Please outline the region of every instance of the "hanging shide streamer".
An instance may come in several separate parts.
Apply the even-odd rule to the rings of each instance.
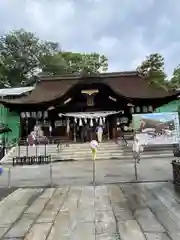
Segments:
[[[100,118],[99,123],[99,125],[103,125],[102,118]]]
[[[91,117],[90,122],[90,127],[93,127],[93,119]]]
[[[83,126],[82,119],[80,117],[79,122],[79,126]]]
[[[67,123],[66,121],[67,125],[67,133],[71,132],[70,131],[70,121],[68,117],[67,119]]]

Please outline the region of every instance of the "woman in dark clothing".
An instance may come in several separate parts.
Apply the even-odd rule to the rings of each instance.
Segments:
[[[128,143],[124,136],[123,126],[121,125],[117,127],[117,131],[116,142],[118,145],[118,138],[119,138],[123,141],[126,146],[128,146]]]

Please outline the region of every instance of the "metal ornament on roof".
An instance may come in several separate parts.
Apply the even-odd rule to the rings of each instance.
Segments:
[[[30,118],[30,113],[28,112],[25,113],[26,118]]]
[[[147,106],[143,106],[143,113],[147,113],[148,111],[148,110]]]
[[[134,107],[130,107],[130,113],[134,113]]]
[[[41,118],[42,117],[42,113],[43,112],[39,111],[37,113],[37,118]]]
[[[31,114],[33,118],[36,118],[36,112],[32,112]]]
[[[48,112],[46,111],[44,111],[44,118],[48,118]]]
[[[150,105],[148,108],[149,113],[150,112],[153,112],[153,107]]]
[[[139,106],[136,107],[136,112],[139,113],[141,112],[139,111],[141,111]]]
[[[84,123],[87,124],[87,120],[88,119],[84,118]]]
[[[21,112],[21,116],[22,118],[26,118],[26,116],[25,112]]]

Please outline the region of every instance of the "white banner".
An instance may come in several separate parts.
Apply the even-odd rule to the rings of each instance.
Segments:
[[[141,114],[137,114],[133,115],[133,128],[139,138],[140,142],[144,145],[171,144],[179,143],[180,139],[179,138],[179,117],[177,112],[167,112],[165,113],[159,113]]]

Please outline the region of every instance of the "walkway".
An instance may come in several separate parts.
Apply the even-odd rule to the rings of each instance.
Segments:
[[[48,240],[111,240],[115,239],[132,240],[180,240],[180,197],[174,191],[173,186],[169,183],[151,184],[119,184],[98,186],[94,189],[91,185],[82,187],[78,186],[70,187],[42,189],[19,189],[8,195],[8,197],[0,202],[0,239],[16,239],[37,240],[35,239]]]
[[[52,164],[52,174],[50,174],[50,165],[32,165],[18,166],[14,167],[10,166],[10,185],[13,187],[44,187],[49,186],[51,182],[53,186],[74,185],[91,185],[93,177],[92,169],[92,161],[87,160],[81,161],[60,162]],[[103,159],[105,160],[98,160],[95,162],[95,166],[96,184],[102,184],[135,181],[134,162],[132,159],[118,160],[113,159],[109,160]],[[142,159],[140,163],[137,166],[138,176],[138,180],[143,181],[161,181],[172,180],[172,164],[171,166],[172,159],[164,158],[150,158],[148,159]],[[0,178],[0,187],[7,187],[9,180],[9,173],[7,168]]]

